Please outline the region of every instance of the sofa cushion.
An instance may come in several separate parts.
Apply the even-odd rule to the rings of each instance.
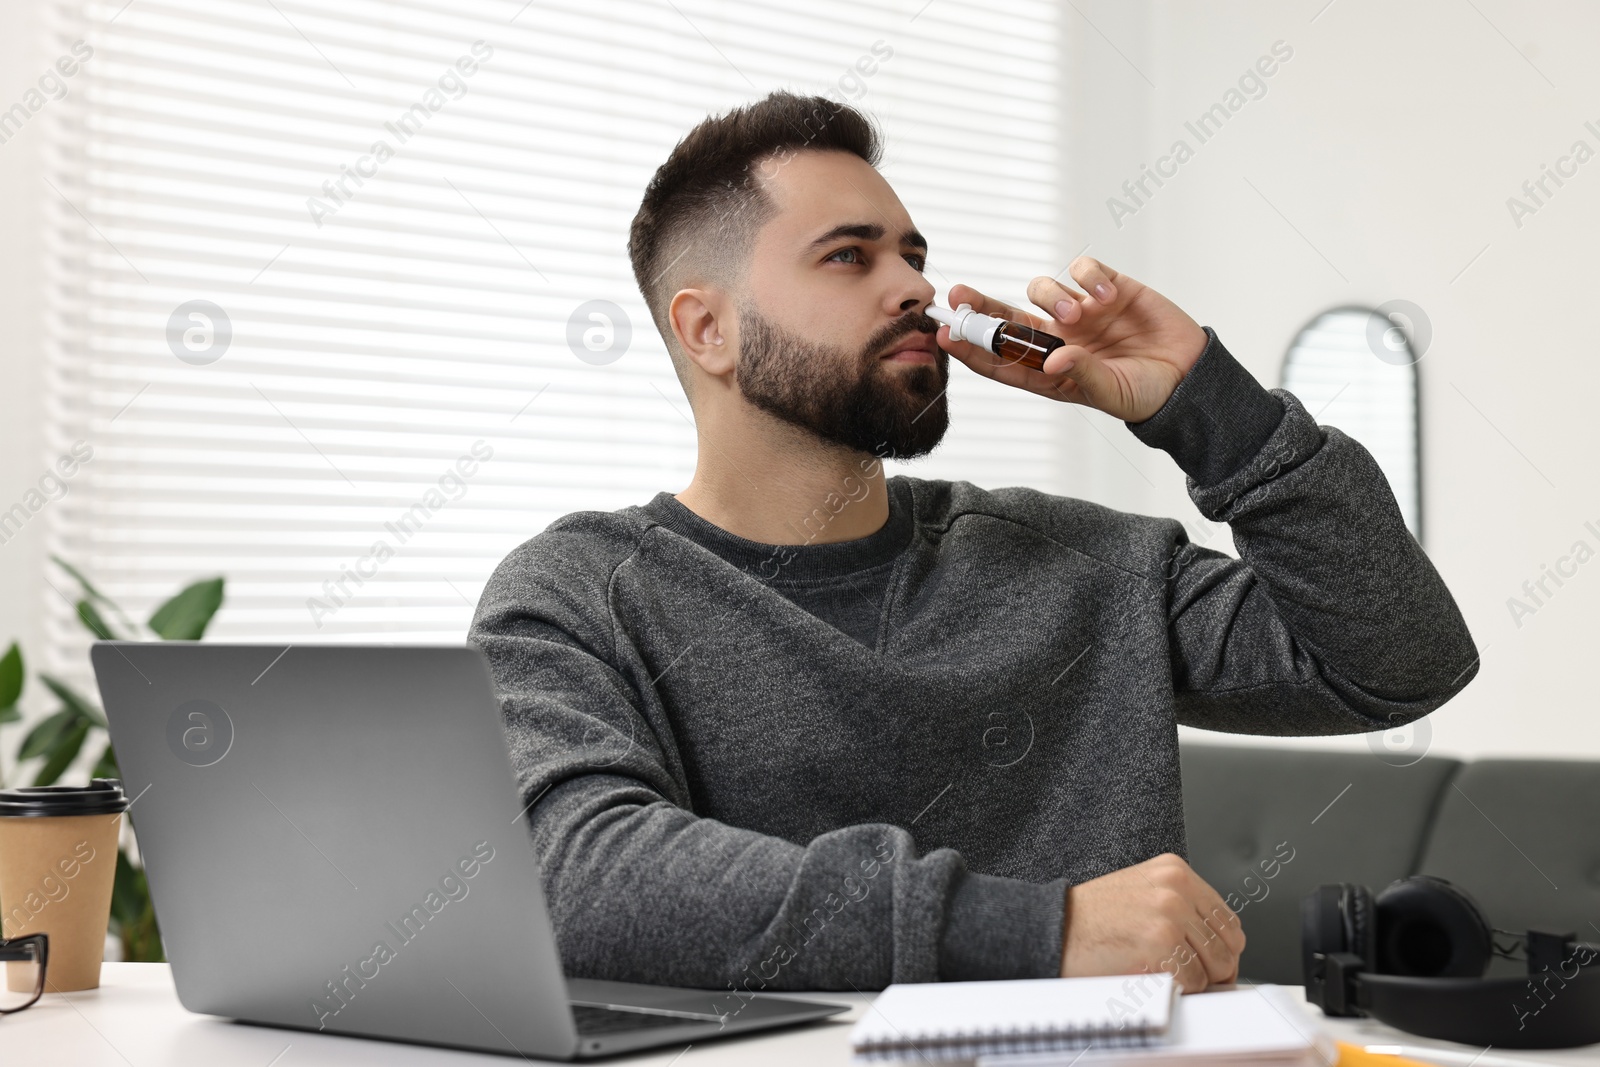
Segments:
[[[1378,890],[1415,870],[1434,811],[1460,761],[1428,756],[1406,766],[1394,766],[1373,754],[1184,742],[1182,768],[1189,862],[1239,913],[1249,942],[1240,964],[1241,978],[1261,982],[1301,984],[1299,911],[1302,898],[1322,883],[1356,882]]]
[[[1439,812],[1420,862],[1420,872],[1445,878],[1469,892],[1493,926],[1521,933],[1530,927],[1576,933],[1581,941],[1600,942],[1600,805],[1600,761],[1493,759],[1468,763],[1445,790]],[[1521,966],[1495,961],[1490,974],[1516,974]]]

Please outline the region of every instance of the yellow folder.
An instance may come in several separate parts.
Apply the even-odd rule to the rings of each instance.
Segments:
[[[1338,1067],[1435,1067],[1421,1061],[1389,1055],[1377,1055],[1367,1052],[1361,1047],[1338,1041],[1339,1060]]]

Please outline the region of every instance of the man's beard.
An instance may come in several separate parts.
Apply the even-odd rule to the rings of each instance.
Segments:
[[[873,336],[859,353],[809,341],[788,332],[745,303],[739,306],[740,353],[734,379],[747,399],[761,409],[828,442],[883,458],[912,459],[932,452],[948,429],[948,355],[940,349],[933,365],[889,366],[879,355],[893,343],[919,332],[932,333],[939,324],[923,312],[911,311]]]

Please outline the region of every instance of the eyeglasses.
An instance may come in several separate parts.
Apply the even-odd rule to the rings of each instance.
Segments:
[[[40,997],[44,989],[48,954],[48,933],[38,933],[13,939],[0,939],[0,962],[4,963],[5,981],[0,987],[0,1015],[20,1011],[34,1004]]]

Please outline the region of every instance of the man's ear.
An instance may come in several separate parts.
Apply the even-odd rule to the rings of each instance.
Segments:
[[[686,289],[676,292],[669,305],[669,321],[682,351],[707,374],[720,376],[733,372],[735,340],[724,326],[732,321],[732,305],[723,293],[707,289]]]

